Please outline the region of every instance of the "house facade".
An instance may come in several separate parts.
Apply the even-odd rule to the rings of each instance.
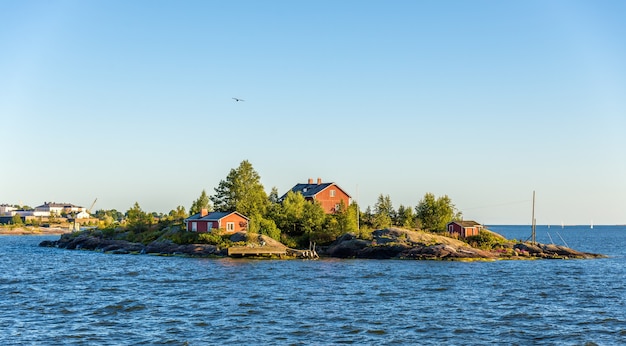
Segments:
[[[447,224],[447,229],[449,234],[453,236],[455,235],[461,238],[466,238],[466,237],[478,235],[481,229],[483,229],[483,225],[471,220],[466,221],[454,221]]]
[[[14,207],[7,204],[0,204],[0,216],[11,216],[15,214],[13,212],[17,210],[18,209]]]
[[[218,229],[223,230],[227,233],[234,233],[247,230],[249,221],[248,218],[237,212],[208,212],[205,208],[199,213],[195,214],[184,220],[188,231],[202,233],[206,233]]]
[[[72,204],[68,203],[44,202],[44,204],[39,206],[35,207],[34,212],[34,216],[48,216],[54,214],[59,215],[63,213],[63,212],[68,213],[72,212],[77,213],[85,212],[86,210],[84,207],[76,206]]]
[[[318,201],[327,214],[331,214],[337,212],[342,201],[347,208],[351,202],[351,198],[349,194],[335,183],[323,183],[321,178],[318,178],[316,182],[311,178],[310,178],[307,183],[300,183],[294,186],[290,191],[302,194],[305,199],[309,201]],[[279,200],[282,202],[286,197],[286,192]]]

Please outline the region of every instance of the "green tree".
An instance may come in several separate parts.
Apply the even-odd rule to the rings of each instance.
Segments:
[[[13,215],[11,223],[15,225],[22,225],[23,223],[21,216],[18,214],[14,214],[16,215]]]
[[[397,213],[395,223],[397,226],[405,228],[415,228],[415,218],[412,207],[406,207],[403,205],[399,205]]]
[[[348,233],[357,233],[357,220],[356,216],[357,210],[357,205],[354,203],[348,207],[341,201],[338,212],[326,216],[326,222],[321,232],[317,232],[315,241],[322,243],[328,243],[334,241],[340,235]]]
[[[190,208],[189,213],[190,215],[194,215],[200,213],[203,209],[207,209],[207,211],[212,211],[209,196],[207,195],[205,190],[203,189],[200,196],[193,202]],[[184,207],[183,210],[184,212]]]
[[[114,221],[120,221],[124,218],[124,214],[114,209],[109,210],[99,209],[92,215],[95,217],[99,219],[104,221],[106,219],[110,218]]]
[[[278,191],[276,187],[272,187],[271,191],[268,197],[269,202],[273,204],[278,204],[279,202],[279,200]]]
[[[304,212],[304,207],[307,202],[305,200],[302,194],[289,191],[285,197],[281,207],[280,216],[278,219],[278,227],[287,234],[294,236],[302,234],[302,223]]]
[[[426,193],[424,197],[416,207],[416,216],[424,229],[435,232],[445,232],[447,223],[461,218],[461,213],[457,211],[455,206],[447,195],[442,196],[436,199],[432,193]]]
[[[318,233],[322,233],[323,226],[326,220],[326,214],[322,206],[318,201],[314,201],[305,203],[303,212],[302,227],[305,234],[308,235],[309,240],[315,240]]]
[[[312,202],[306,201],[302,194],[298,192],[289,191],[286,196],[282,204],[280,212],[280,216],[278,224],[279,228],[289,236],[299,239],[299,245],[306,246],[309,240],[315,240],[323,236],[324,230],[324,226],[326,222],[326,214],[320,203],[316,201]]]
[[[246,159],[240,163],[238,168],[231,170],[226,179],[221,181],[215,190],[216,194],[210,197],[216,211],[237,211],[251,218],[257,216],[262,216],[266,214],[269,201],[263,186],[260,182],[260,176]]]
[[[186,218],[187,216],[184,206],[177,206],[176,209],[170,211],[169,213],[169,217],[173,220],[182,220]]]
[[[367,206],[366,210],[362,213],[360,219],[360,223],[364,226],[369,227],[373,227],[374,223],[374,215],[370,206]]]
[[[147,228],[152,222],[152,216],[148,213],[144,212],[139,205],[137,201],[126,213],[126,220],[129,228],[136,230],[141,230]]]
[[[281,236],[281,234],[280,229],[278,229],[274,221],[274,220],[259,217],[259,223],[258,227],[259,231],[257,231],[261,234],[266,235],[276,240],[280,240]]]
[[[386,228],[391,226],[394,214],[395,213],[389,195],[385,196],[380,194],[374,208],[373,223],[373,227],[379,229]]]

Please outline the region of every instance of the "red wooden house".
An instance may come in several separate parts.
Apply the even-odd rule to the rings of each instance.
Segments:
[[[307,183],[299,183],[290,190],[295,193],[301,193],[306,200],[311,201],[318,201],[326,213],[329,214],[337,212],[342,201],[347,208],[350,204],[351,198],[344,190],[334,183],[322,183],[321,178],[318,178],[316,184],[312,178],[310,178]],[[284,200],[287,194],[284,194],[280,199],[280,201]]]
[[[211,232],[212,230],[219,229],[227,233],[233,233],[246,230],[250,219],[237,212],[208,212],[205,208],[201,212],[191,216],[185,220],[188,231],[202,233]]]
[[[480,230],[483,229],[483,225],[471,220],[469,221],[454,221],[447,224],[447,229],[450,235],[456,235],[462,238],[478,235]]]

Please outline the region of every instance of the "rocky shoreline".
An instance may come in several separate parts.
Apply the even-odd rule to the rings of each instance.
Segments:
[[[457,239],[427,233],[396,228],[373,231],[371,239],[359,239],[353,234],[344,234],[329,246],[318,247],[317,252],[321,257],[375,259],[449,260],[488,260],[511,259],[586,259],[607,257],[603,255],[581,252],[562,246],[508,241],[503,237],[501,242],[489,250],[475,248]],[[84,233],[79,234],[63,234],[58,241],[43,241],[39,245],[43,247],[55,247],[71,250],[88,250],[116,254],[145,254],[199,257],[228,257],[228,249],[206,244],[193,244],[179,245],[168,240],[151,242],[147,245],[120,240],[107,239]],[[258,249],[280,248],[287,249],[286,246],[266,236],[257,236],[254,242],[246,242],[246,246]],[[248,236],[244,231],[232,235],[231,240],[237,242],[245,242]]]
[[[354,235],[347,234],[338,239],[334,244],[320,251],[320,255],[331,257],[347,258],[390,259],[441,260],[487,260],[510,259],[586,259],[607,257],[604,255],[581,252],[563,246],[540,244],[532,244],[525,242],[511,242],[500,236],[502,241],[491,249],[487,250],[471,247],[466,243],[453,238],[402,229],[392,228],[372,232],[372,240],[357,239]]]

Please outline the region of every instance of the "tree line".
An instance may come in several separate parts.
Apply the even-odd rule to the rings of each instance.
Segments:
[[[368,206],[363,212],[355,202],[349,205],[341,204],[337,212],[333,214],[326,214],[320,203],[307,201],[302,194],[289,191],[281,201],[275,186],[268,195],[260,181],[260,176],[254,169],[251,163],[244,159],[237,168],[232,168],[225,179],[221,180],[211,196],[203,190],[198,198],[192,202],[188,214],[183,206],[179,206],[166,215],[144,212],[137,202],[124,214],[114,210],[100,210],[94,214],[106,225],[122,221],[126,227],[136,230],[145,229],[159,220],[166,220],[180,222],[187,217],[198,213],[202,210],[225,212],[237,211],[250,219],[247,231],[266,235],[280,241],[289,246],[302,246],[312,241],[322,244],[331,242],[341,235],[352,232],[366,238],[372,230],[395,226],[406,228],[427,230],[433,232],[445,232],[445,225],[452,220],[460,219],[461,215],[448,196],[435,197],[432,193],[426,193],[415,207],[401,205],[395,210],[389,196],[381,194],[373,207]]]

